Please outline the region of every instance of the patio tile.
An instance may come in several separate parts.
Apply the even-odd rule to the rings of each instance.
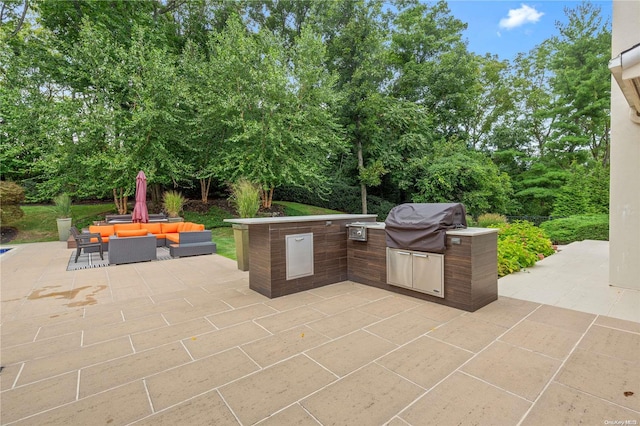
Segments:
[[[345,294],[313,303],[311,307],[327,315],[334,315],[341,312],[367,304],[369,300],[350,294]]]
[[[619,319],[606,316],[598,316],[594,324],[603,326],[613,328],[629,331],[636,333],[640,333],[640,322],[636,322]]]
[[[85,368],[81,370],[79,392],[81,398],[106,390],[124,383],[143,378],[147,376],[161,372],[173,367],[181,365],[191,361],[188,353],[180,343],[173,343],[161,347],[137,353]]]
[[[366,330],[399,345],[403,344],[424,334],[435,329],[440,323],[434,320],[427,319],[411,311],[409,312],[404,312],[390,318],[381,321],[366,328]]]
[[[223,297],[222,300],[233,308],[237,308],[246,306],[254,304],[266,302],[268,298],[256,292],[252,292],[248,294],[242,294],[240,293],[235,296],[231,297]]]
[[[168,426],[187,425],[239,425],[238,421],[217,392],[213,391],[197,397],[163,411],[154,414],[143,419],[135,424],[139,426],[147,425],[151,426],[164,425]]]
[[[314,359],[335,374],[341,377],[365,365],[383,355],[396,348],[396,346],[388,341],[364,331],[360,330],[335,340],[318,347],[307,352],[307,355]]]
[[[469,359],[473,354],[445,343],[438,341],[427,336],[423,336],[378,360],[377,363],[427,389],[432,387]]]
[[[386,290],[380,289],[366,285],[361,285],[359,289],[353,291],[351,294],[355,295],[359,297],[364,298],[371,301],[374,301],[388,297],[391,293]]]
[[[327,337],[320,334],[306,326],[299,326],[253,342],[242,346],[242,348],[253,360],[263,367],[271,365],[302,352],[308,349],[316,347],[328,341]]]
[[[75,348],[80,348],[82,334],[80,331],[53,338],[40,340],[33,342],[10,347],[6,347],[3,341],[2,348],[2,360],[3,366],[17,362],[22,362],[42,357],[53,355],[60,352]]]
[[[427,424],[440,425],[500,425],[511,426],[517,424],[529,407],[530,403],[520,398],[467,375],[456,372],[418,400],[399,416],[408,423],[414,425]]]
[[[421,394],[423,389],[376,364],[371,364],[328,386],[311,396],[301,401],[301,405],[323,424],[364,425],[382,424],[389,420]]]
[[[147,331],[131,335],[131,340],[136,351],[140,351],[170,343],[206,333],[215,329],[210,322],[203,318],[197,318],[192,320]]]
[[[129,423],[150,414],[151,410],[146,392],[142,381],[136,381],[102,393],[47,411],[17,423],[19,425],[36,425],[40,426],[49,425],[87,425],[99,423],[116,425]]]
[[[59,374],[78,370],[82,368],[131,354],[134,353],[130,342],[127,337],[122,337],[118,339],[110,341],[61,352],[45,357],[26,362],[20,375],[18,383],[19,385],[32,382],[54,376]]]
[[[640,362],[634,362],[587,351],[577,348],[567,361],[555,380],[565,385],[601,398],[619,405],[635,410],[640,412]],[[633,392],[633,395],[625,396],[624,392]]]
[[[111,311],[85,318],[80,318],[74,321],[69,321],[52,325],[44,325],[38,333],[37,340],[41,340],[47,338],[59,336],[73,332],[89,329],[112,324],[122,323],[124,320],[120,311]]]
[[[264,421],[260,422],[260,426],[281,426],[285,425],[308,426],[322,426],[313,417],[298,404],[293,404],[293,405],[277,413],[272,415]]]
[[[419,303],[402,298],[396,297],[388,294],[387,296],[364,305],[358,307],[358,310],[375,316],[381,319],[384,319],[419,306]]]
[[[228,311],[230,310],[229,306],[218,300],[211,303],[207,306],[195,306],[190,309],[173,310],[162,314],[165,319],[172,325],[199,318],[203,318],[209,315],[222,312]]]
[[[437,321],[441,323],[445,323],[466,313],[466,312],[458,309],[434,303],[429,302],[425,302],[412,309],[413,312],[426,318],[432,319]]]
[[[133,298],[144,296],[150,296],[151,292],[145,287],[143,282],[141,281],[136,285],[132,285],[124,287],[116,287],[111,284],[111,289],[113,297],[113,300],[117,302]]]
[[[507,330],[507,328],[473,318],[468,315],[462,315],[441,326],[428,334],[430,336],[470,351],[477,352],[484,348],[492,342],[499,336]]]
[[[598,326],[594,325],[588,330],[583,339],[577,347],[581,349],[637,363],[640,359],[640,334]]]
[[[528,317],[526,318],[529,320],[576,332],[583,333],[589,326],[596,317],[596,315],[553,306],[543,305]]]
[[[277,313],[276,310],[263,304],[257,304],[231,310],[207,316],[207,319],[219,328],[224,328],[254,319],[258,319],[264,317]]]
[[[367,326],[379,320],[378,318],[360,311],[353,309],[342,313],[318,320],[307,325],[313,329],[331,338],[336,338],[350,333],[356,330]]]
[[[105,325],[105,326],[84,330],[83,339],[83,344],[88,345],[118,338],[120,337],[167,326],[166,320],[159,314],[154,314],[149,316],[125,321],[121,323]]]
[[[290,359],[232,383],[221,388],[220,392],[224,399],[243,424],[252,424],[293,403],[335,380],[335,376],[330,373],[304,355],[299,355]]]
[[[155,411],[164,409],[197,396],[208,391],[238,379],[259,369],[260,368],[239,349],[235,348],[230,350],[208,357],[156,374],[145,379],[151,400]]]
[[[553,382],[537,402],[522,423],[522,426],[535,426],[549,424],[567,425],[588,424],[598,425],[615,424],[624,424],[625,420],[640,422],[640,415],[635,412],[605,401],[582,392],[578,392],[559,383]],[[617,421],[622,423],[614,423]]]
[[[33,324],[20,327],[14,327],[12,322],[4,322],[0,327],[0,341],[3,348],[35,342],[36,337],[40,335],[41,326]],[[73,320],[70,324],[74,324]]]
[[[326,317],[326,315],[314,309],[305,306],[288,311],[271,315],[254,321],[272,333],[277,333],[290,328],[305,324]]]
[[[74,372],[25,386],[18,387],[2,393],[1,397],[2,405],[2,410],[1,419],[3,424],[9,423],[35,413],[56,407],[63,404],[75,401],[76,397],[77,378],[78,374]],[[34,395],[39,395],[35,399]]]
[[[320,287],[308,291],[314,294],[324,298],[329,298],[348,293],[357,291],[361,289],[361,286],[353,282],[349,281],[345,281],[338,283]]]
[[[321,301],[325,299],[317,295],[307,292],[300,292],[268,300],[264,304],[280,312],[287,311],[296,308],[313,304],[313,303]]]
[[[560,365],[560,361],[504,343],[496,342],[463,367],[463,371],[531,401],[535,400],[549,380],[553,377]]]
[[[131,320],[144,317],[155,314],[164,313],[176,310],[188,310],[193,307],[184,299],[177,299],[142,307],[123,308],[123,313],[126,320]]]
[[[470,316],[505,327],[511,327],[521,320],[540,306],[540,304],[506,297],[500,297],[499,299],[470,314]]]
[[[555,358],[562,359],[566,358],[570,353],[574,346],[583,335],[580,333],[528,320],[524,320],[523,322],[514,327],[506,334],[499,339],[502,341],[523,348]]]
[[[234,347],[243,345],[262,338],[270,334],[265,329],[252,322],[248,322],[208,333],[188,339],[183,340],[183,343],[191,355],[196,359],[205,357]]]
[[[22,363],[15,363],[15,364],[4,366],[0,375],[0,391],[4,391],[12,388],[15,381],[18,376],[23,365]],[[0,398],[1,401],[1,395]]]
[[[33,327],[38,327],[45,324],[57,324],[62,322],[73,321],[84,316],[84,309],[80,308],[71,309],[65,308],[55,308],[56,312],[47,312],[34,310],[28,305],[31,303],[24,303],[19,312],[10,319],[5,319],[3,306],[2,325],[3,335],[24,330],[29,330]],[[21,310],[27,308],[26,313]]]

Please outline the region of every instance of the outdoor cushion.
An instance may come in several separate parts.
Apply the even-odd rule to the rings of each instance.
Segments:
[[[204,224],[198,224],[192,223],[192,226],[191,231],[204,231],[205,229],[205,228]]]
[[[165,235],[165,239],[170,241],[174,243],[179,243],[180,238],[179,237],[180,234],[178,233],[169,233]]]
[[[143,223],[145,224],[141,224],[141,228],[145,228],[150,233],[154,234],[158,234],[162,233],[161,228],[161,224],[159,223]]]
[[[114,235],[115,231],[113,225],[90,225],[89,228],[89,232],[92,233],[98,233],[103,237],[107,237],[111,235]]]
[[[120,231],[127,230],[137,230],[141,229],[140,223],[118,223],[120,224],[115,224],[114,227],[116,234]]]
[[[117,236],[120,237],[125,237],[142,236],[146,236],[148,233],[146,229],[140,229],[136,230],[123,230],[117,231]]]
[[[107,243],[109,240],[109,236],[101,236],[102,241],[103,243]],[[91,242],[97,242],[98,240],[98,238],[94,238],[96,237],[90,239]]]
[[[162,233],[174,233],[178,232],[178,223],[173,222],[175,223],[161,223],[161,227]]]

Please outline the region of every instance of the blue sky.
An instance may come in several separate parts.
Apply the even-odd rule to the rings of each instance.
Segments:
[[[546,39],[559,34],[555,25],[556,21],[567,22],[564,12],[565,7],[574,8],[579,5],[581,1],[551,0],[544,0],[522,1],[449,0],[448,4],[453,16],[468,24],[468,29],[464,32],[464,36],[467,40],[469,50],[478,54],[492,53],[498,55],[500,59],[513,60],[519,52],[527,52]],[[591,0],[593,4],[600,7],[602,17],[610,20],[612,9],[612,0]]]

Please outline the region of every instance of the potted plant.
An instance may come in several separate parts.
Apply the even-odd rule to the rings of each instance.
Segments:
[[[181,212],[186,201],[182,194],[176,191],[166,191],[163,196],[163,206],[168,216],[170,222],[178,222],[183,220],[180,216],[180,212]]]
[[[60,241],[67,241],[69,237],[72,218],[71,217],[71,199],[69,195],[65,193],[62,193],[54,198],[54,211],[56,215],[58,232]]]

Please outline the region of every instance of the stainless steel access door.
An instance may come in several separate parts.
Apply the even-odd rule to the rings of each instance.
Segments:
[[[406,250],[387,248],[387,280],[388,284],[412,288],[413,273],[412,270],[412,260],[411,251]]]
[[[415,290],[431,294],[440,297],[444,297],[444,256],[440,254],[413,252],[412,254],[413,286]]]

